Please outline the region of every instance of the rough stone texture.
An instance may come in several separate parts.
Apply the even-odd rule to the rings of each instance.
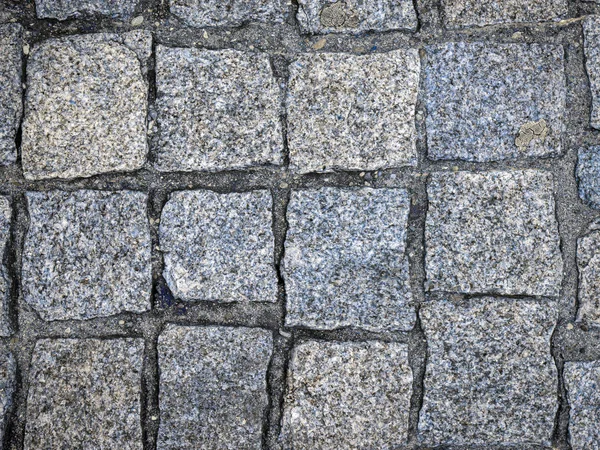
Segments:
[[[152,286],[150,246],[150,234],[146,211],[147,195],[140,192],[127,191],[111,192],[83,190],[70,193],[61,191],[27,193],[30,223],[24,245],[22,278],[24,300],[46,320],[73,319],[88,319],[101,316],[107,316],[127,311],[140,312],[150,309],[150,298]]]
[[[342,343],[309,341],[300,344],[293,350],[288,375],[288,385],[283,417],[281,438],[285,449],[306,450],[345,449],[392,449],[406,443],[412,382],[412,372],[408,364],[407,348],[406,344],[373,342],[350,342]]]
[[[425,101],[428,113],[426,121],[427,130],[428,156],[433,159],[462,159],[470,161],[495,161],[509,159],[558,155],[561,151],[561,136],[565,129],[563,118],[566,105],[566,81],[564,71],[564,52],[562,46],[546,44],[509,44],[467,43],[457,42],[426,47],[428,61],[425,68]],[[523,127],[543,119],[547,128],[543,136],[533,136],[522,145],[516,139],[524,132]]]
[[[287,209],[288,231],[285,243],[285,254],[282,272],[285,280],[287,299],[286,325],[291,326],[303,326],[312,328],[329,329],[352,326],[373,330],[407,330],[413,328],[415,317],[414,308],[408,304],[412,299],[409,283],[408,260],[406,254],[406,231],[410,201],[407,191],[402,189],[354,189],[323,188],[316,190],[294,191]]]
[[[529,0],[525,2],[520,0],[503,0],[491,1],[469,0],[441,0],[444,24],[448,28],[460,28],[474,26],[481,26],[508,23],[532,23],[559,20],[568,16],[568,0]]]
[[[553,193],[553,176],[547,172],[531,170],[518,171],[494,171],[478,173],[465,172],[432,174],[428,189],[429,206],[426,223],[426,288],[431,291],[440,291],[513,295],[558,296],[561,287],[563,267]]]
[[[61,20],[65,20],[69,18],[87,16],[100,15],[109,17],[126,19],[131,17],[135,10],[138,0],[35,0],[37,17],[40,18],[51,18]]]
[[[277,302],[277,280],[274,262],[274,239],[272,231],[272,198],[268,191],[261,190],[244,193],[219,194],[211,191],[182,191],[173,193],[163,209],[159,234],[161,250],[164,254],[165,267],[163,275],[175,297],[186,301],[201,300],[228,302],[248,301]]]
[[[0,263],[0,336],[9,336],[12,331],[9,315],[10,289],[11,284],[7,269],[4,263]],[[0,197],[0,258],[4,258],[10,234],[12,211],[10,203],[8,199],[4,197]]]
[[[415,31],[418,24],[417,17],[412,0],[394,0],[374,2],[364,2],[360,0],[298,0],[299,7],[297,17],[301,30],[305,33],[317,34],[324,33],[358,33],[371,30],[382,31],[401,29]]]
[[[550,342],[557,315],[554,301],[535,301],[519,299],[474,298],[460,303],[441,301],[426,303],[421,310],[421,318],[428,344],[428,356],[424,386],[424,399],[419,422],[419,441],[426,445],[523,445],[527,444],[550,445],[558,403],[557,390],[557,371],[550,349]]]
[[[589,16],[583,21],[584,39],[585,63],[591,91],[592,95],[592,107],[591,112],[590,125],[595,128],[600,129],[600,16]]]
[[[160,399],[161,419],[158,438],[158,449],[196,449],[201,448],[237,450],[261,449],[262,425],[268,402],[266,388],[267,371],[272,351],[272,337],[270,331],[252,328],[190,327],[168,325],[159,338],[158,349],[160,372]]]
[[[170,0],[170,12],[191,27],[237,27],[250,22],[269,23],[282,23],[286,20],[288,12],[288,0],[204,0]]]
[[[143,449],[140,412],[141,378],[144,344],[142,339],[112,339],[108,340],[90,339],[45,339],[37,342],[34,351],[29,379],[30,384],[28,393],[25,444],[27,450],[56,448],[131,449]]]
[[[122,35],[110,34],[80,35],[44,41],[34,47],[27,66],[27,87],[23,128],[22,157],[24,176],[29,179],[88,177],[99,173],[137,170],[144,164],[147,150],[146,134],[147,84],[144,76],[145,62],[141,56],[146,56],[151,48],[151,35],[146,32],[134,32]]]
[[[288,137],[291,168],[297,172],[330,171],[335,169],[358,170],[375,170],[380,168],[416,165],[416,145],[415,114],[420,68],[420,60],[416,49],[361,56],[344,54],[303,54],[290,65],[290,77],[287,98],[288,124]]]
[[[578,295],[579,301],[578,320],[583,320],[600,323],[600,232],[596,231],[579,239],[577,243],[577,259],[579,278],[579,290]]]
[[[591,450],[600,447],[600,430],[598,426],[600,422],[600,392],[597,388],[600,384],[600,362],[595,360],[590,362],[565,362],[564,377],[570,409],[569,431],[571,439],[570,443],[573,450]]]
[[[20,25],[13,24],[0,25],[0,61],[3,61],[0,65],[0,106],[0,165],[5,165],[15,162],[17,155],[15,140],[22,113],[22,84],[21,80],[22,66],[22,29]]]
[[[16,386],[16,364],[13,355],[4,347],[0,352],[0,442],[4,442],[4,439],[8,416],[9,411],[12,405]]]
[[[578,154],[577,175],[579,196],[585,203],[594,208],[600,209],[600,146],[580,147]]]

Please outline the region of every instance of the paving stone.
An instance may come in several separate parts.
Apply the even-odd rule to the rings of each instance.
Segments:
[[[0,336],[9,336],[12,331],[9,314],[10,290],[10,280],[7,268],[3,263],[0,263]],[[0,258],[4,257],[10,235],[10,231],[12,212],[10,203],[8,199],[0,196]]]
[[[73,192],[56,191],[27,193],[30,221],[23,252],[23,295],[26,302],[46,320],[73,319],[86,319],[126,312],[142,312],[150,309],[150,298],[152,286],[150,248],[151,244],[147,213],[147,194],[131,191],[109,192],[81,190]]]
[[[547,172],[531,170],[517,171],[494,171],[477,173],[465,172],[433,174],[428,187],[429,206],[426,223],[426,288],[431,291],[443,291],[469,293],[491,293],[505,295],[558,296],[561,287],[563,267],[553,193],[553,176]]]
[[[170,0],[170,12],[186,24],[195,27],[237,27],[250,22],[269,23],[282,23],[286,20],[289,8],[287,0],[246,0],[242,1],[230,0]]]
[[[141,379],[144,345],[142,339],[46,339],[36,342],[29,377],[25,439],[25,450],[54,448],[143,449],[140,411]]]
[[[220,194],[210,191],[182,191],[173,193],[163,209],[159,232],[161,249],[164,254],[165,267],[163,275],[174,296],[185,301],[202,300],[228,302],[273,302],[277,301],[277,279],[274,263],[274,239],[272,231],[272,199],[269,192],[263,190],[243,193]]]
[[[147,151],[146,132],[146,119],[148,86],[143,73],[145,62],[140,58],[151,46],[151,35],[147,32],[136,32],[128,34],[93,34],[51,39],[34,46],[27,67],[27,90],[23,128],[22,159],[24,175],[27,179],[88,177],[100,173],[137,170],[144,164]]]
[[[600,323],[600,231],[595,231],[577,240],[577,259],[579,278],[579,287],[578,295],[579,301],[578,320],[583,320]]]
[[[529,444],[550,446],[558,403],[557,386],[558,375],[551,353],[551,337],[557,318],[555,302],[499,298],[474,298],[463,302],[433,301],[424,304],[421,310],[421,318],[428,345],[428,356],[424,386],[424,398],[419,421],[419,441],[427,446],[444,445],[510,445],[519,446]]]
[[[267,371],[272,351],[272,332],[255,328],[191,327],[168,325],[159,337],[158,352],[160,371],[160,387],[159,391],[161,416],[157,447],[162,450],[171,449],[196,449],[201,448],[239,450],[262,448],[262,428],[268,402],[266,388]]]
[[[600,421],[600,397],[598,387],[600,383],[600,361],[580,362],[573,362],[567,361],[564,368],[564,377],[570,409],[569,424],[570,443],[573,450],[590,450],[600,447],[600,430],[597,425]]]
[[[13,397],[16,387],[16,364],[13,355],[4,347],[0,352],[0,442],[4,442],[4,438],[6,429],[7,417],[9,410],[13,403]]]
[[[583,22],[584,38],[584,47],[586,67],[592,98],[590,125],[596,129],[600,129],[600,16],[587,16]]]
[[[0,61],[3,61],[0,65],[0,102],[0,165],[5,165],[15,162],[17,155],[15,140],[20,123],[23,108],[22,103],[22,83],[21,79],[22,67],[22,27],[17,24],[0,25]]]
[[[416,145],[415,114],[420,68],[420,61],[416,48],[380,54],[366,55],[331,54],[325,53],[300,55],[290,66],[290,76],[287,100],[290,167],[297,172],[330,171],[337,169],[356,170],[374,170],[382,168],[416,165]]]
[[[380,449],[391,449],[406,443],[412,382],[412,372],[408,362],[407,345],[398,343],[364,342],[350,342],[342,343],[310,341],[300,344],[293,350],[288,375],[287,395],[285,401],[281,439],[285,449],[308,450],[375,448]]]
[[[566,105],[566,85],[564,69],[564,52],[562,46],[546,44],[511,44],[467,43],[457,42],[426,47],[428,61],[425,67],[425,101],[428,114],[426,119],[428,150],[428,156],[434,160],[459,159],[481,162],[530,157],[554,156],[561,154],[561,135],[565,131],[564,116]]]
[[[367,31],[384,31],[401,29],[415,31],[418,24],[417,16],[412,0],[394,0],[379,2],[364,2],[360,0],[299,0],[297,18],[302,32],[311,34],[332,33],[359,33]]]
[[[594,208],[600,209],[600,146],[581,147],[578,152],[577,176],[579,196],[585,203]]]
[[[156,165],[160,171],[223,170],[270,164],[282,164],[283,143],[280,116],[281,112],[282,92],[273,74],[268,55],[259,53],[246,53],[228,49],[217,51],[157,46],[157,100],[159,141]]]
[[[130,18],[134,13],[138,0],[39,0],[35,0],[37,17],[40,18],[51,18],[61,20],[65,20],[69,18],[78,18],[88,16],[99,15],[124,19]]]
[[[287,300],[286,325],[328,329],[352,326],[378,331],[411,329],[415,320],[414,308],[408,304],[412,299],[409,283],[408,260],[406,254],[406,231],[410,201],[407,191],[402,189],[354,189],[323,188],[315,190],[293,191],[287,212],[288,227],[282,271],[286,286]]]

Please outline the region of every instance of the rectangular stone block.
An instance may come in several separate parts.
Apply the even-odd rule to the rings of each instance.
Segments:
[[[7,268],[4,263],[0,263],[0,336],[8,336],[13,332],[9,315],[9,309],[11,282]],[[4,256],[7,250],[7,247],[10,236],[12,212],[11,206],[9,200],[5,197],[0,197],[0,257],[4,262]]]
[[[238,450],[261,450],[263,421],[268,405],[266,379],[273,346],[271,331],[252,328],[203,327],[191,327],[168,325],[158,338],[158,353],[160,372],[159,404],[161,413],[157,447],[162,450],[209,449]]]
[[[241,1],[229,0],[170,0],[170,13],[188,25],[194,27],[237,27],[251,22],[280,24],[286,20],[289,8],[287,0],[245,0]]]
[[[547,172],[531,170],[509,171],[438,173],[432,175],[428,188],[429,206],[425,229],[427,290],[469,293],[488,293],[509,295],[558,296],[561,288],[563,267],[553,193],[553,176]]]
[[[0,165],[6,165],[15,162],[17,155],[15,139],[20,122],[23,109],[22,100],[22,27],[17,24],[0,25],[0,61],[3,61],[0,65],[0,102]]]
[[[288,136],[291,170],[303,173],[318,171],[347,170],[365,170],[416,165],[416,143],[415,112],[420,71],[420,61],[416,48],[380,54],[365,55],[331,54],[325,53],[300,55],[290,66],[290,77],[287,96]]]
[[[121,19],[126,19],[131,17],[135,10],[138,0],[35,0],[37,17],[41,19],[49,18],[61,20],[65,20],[71,18],[92,17],[98,15]]]
[[[577,241],[577,261],[579,277],[578,297],[579,301],[578,320],[583,320],[591,322],[600,323],[600,232],[596,231],[581,238]]]
[[[576,173],[578,184],[578,189],[579,197],[589,206],[596,209],[600,209],[600,146],[581,147],[578,151],[578,160]]]
[[[140,192],[128,191],[111,192],[103,191],[82,190],[71,192],[56,191],[27,193],[30,222],[24,245],[22,277],[24,300],[46,320],[83,319],[113,315],[123,312],[140,313],[150,309],[150,299],[152,286],[150,236],[147,214],[147,195]]]
[[[36,343],[30,368],[25,437],[25,449],[30,450],[56,448],[141,450],[143,448],[141,422],[141,377],[144,347],[143,339],[43,339]]]
[[[546,44],[494,44],[478,42],[473,43],[455,42],[426,47],[427,61],[425,68],[425,102],[427,110],[426,126],[429,158],[437,160],[459,159],[479,162],[512,159],[555,156],[561,154],[561,137],[565,130],[564,117],[566,105],[566,80],[564,70],[564,51],[562,46]]]
[[[281,119],[282,107],[282,92],[278,82],[274,77],[268,54],[246,53],[228,49],[217,51],[157,46],[157,74],[158,146],[156,160],[157,169],[163,171],[224,170],[282,163],[283,140]]]
[[[415,317],[409,280],[408,260],[406,253],[406,232],[410,202],[408,192],[403,189],[356,189],[323,188],[313,190],[293,191],[287,212],[288,227],[282,271],[286,286],[287,304],[286,325],[323,329],[332,329],[350,326],[376,331],[393,330],[409,330],[414,326]]]
[[[16,363],[14,358],[6,346],[4,346],[0,351],[0,442],[4,442],[8,419],[10,410],[13,404],[13,397],[15,393],[17,381],[16,378]]]
[[[319,341],[308,341],[299,344],[293,351],[289,368],[282,426],[281,441],[284,449],[305,450],[353,449],[390,449],[404,446],[407,442],[408,419],[413,378],[411,369],[408,363],[408,350],[406,344],[373,342],[353,342],[339,343]]]
[[[499,298],[473,298],[468,300],[454,302],[447,300],[426,302],[421,309],[421,318],[428,345],[428,356],[424,386],[424,397],[419,422],[419,443],[428,446],[479,446],[486,448],[497,445],[523,449],[526,445],[550,446],[558,403],[557,383],[558,374],[551,352],[551,337],[557,318],[555,302]]]
[[[598,388],[600,384],[600,361],[578,362],[568,362],[564,365],[564,377],[570,409],[569,420],[569,430],[571,449],[576,450],[588,450],[600,448],[600,430],[597,425],[600,421],[600,392]]]
[[[584,40],[584,47],[586,68],[592,96],[592,103],[590,124],[593,128],[600,129],[600,16],[593,15],[585,18],[583,22]]]

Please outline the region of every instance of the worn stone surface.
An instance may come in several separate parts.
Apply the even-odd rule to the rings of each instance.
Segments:
[[[270,193],[264,190],[242,193],[219,194],[211,191],[182,191],[173,193],[163,209],[159,233],[160,247],[164,255],[165,266],[163,275],[175,297],[186,301],[201,300],[228,302],[248,301],[277,302],[277,280],[274,263],[274,239],[272,231],[272,199]]]
[[[288,139],[290,155],[290,167],[296,172],[330,171],[335,169],[356,170],[373,170],[381,168],[416,165],[416,145],[415,114],[420,68],[420,62],[417,50],[410,49],[371,55],[330,54],[326,53],[300,55],[290,66],[290,77],[287,98],[288,126]]]
[[[11,283],[7,268],[3,262],[0,265],[0,336],[9,336],[12,331],[9,314],[10,291]],[[9,200],[5,197],[0,197],[0,258],[4,258],[7,248],[10,235],[12,212],[11,206]]]
[[[161,417],[157,448],[162,449],[186,449],[203,448],[236,450],[261,449],[262,425],[268,402],[267,396],[266,375],[272,351],[272,337],[270,331],[252,328],[204,327],[191,327],[168,325],[159,337],[158,352],[160,371],[160,400]]]
[[[415,318],[414,308],[409,304],[412,299],[409,283],[409,272],[406,251],[406,231],[410,201],[407,191],[402,189],[378,189],[364,188],[354,189],[322,188],[317,190],[293,191],[287,211],[288,231],[285,242],[285,253],[282,272],[285,281],[287,298],[286,325],[328,329],[352,326],[373,330],[407,330],[412,328]]]
[[[298,0],[299,9],[296,16],[302,31],[306,33],[316,34],[325,33],[358,33],[371,30],[384,31],[401,29],[415,31],[418,24],[417,17],[412,0],[397,0],[378,2],[365,2],[358,0]]]
[[[558,296],[561,287],[563,267],[553,193],[553,176],[548,172],[530,170],[516,171],[507,171],[440,173],[432,174],[428,189],[429,203],[425,230],[426,254],[427,289],[431,291],[444,291],[470,293],[489,293],[511,295]]]
[[[280,115],[281,111],[282,94],[279,84],[273,75],[268,55],[257,53],[246,53],[228,49],[217,51],[175,48],[159,46],[157,50],[157,71],[158,149],[155,167],[163,171],[223,170],[270,164],[281,164],[283,144]]]
[[[428,113],[426,121],[427,131],[428,156],[433,159],[461,159],[471,161],[494,161],[530,157],[553,156],[561,154],[561,136],[565,130],[564,115],[566,104],[566,82],[564,70],[564,51],[562,46],[547,44],[499,44],[454,42],[426,47],[428,61],[425,67],[425,101]],[[545,120],[545,131],[524,142],[517,140],[523,132],[523,126]]]
[[[344,343],[309,341],[298,344],[293,351],[289,368],[281,438],[284,448],[299,450],[351,449],[366,448],[389,449],[405,444],[407,439],[408,417],[412,387],[412,372],[408,363],[407,345],[398,343],[364,342],[348,342]]]
[[[15,141],[21,118],[23,108],[22,103],[22,83],[21,79],[22,67],[22,27],[17,24],[0,25],[0,61],[3,61],[0,65],[0,102],[0,165],[6,165],[14,162],[18,156]]]
[[[8,414],[13,404],[13,397],[16,387],[16,363],[13,355],[5,347],[0,350],[0,442],[4,442],[5,433],[8,419]]]
[[[122,312],[142,312],[149,309],[152,285],[150,247],[150,235],[146,209],[147,195],[141,192],[125,191],[114,192],[82,190],[73,192],[56,191],[27,193],[30,222],[24,245],[22,275],[24,300],[46,320],[73,319],[85,319],[116,314]]]
[[[25,450],[54,448],[143,449],[141,423],[141,376],[144,347],[143,339],[44,339],[36,342],[30,371],[25,439]]]
[[[581,238],[577,242],[577,261],[579,277],[579,287],[578,296],[579,302],[578,319],[593,322],[600,323],[600,231],[595,231]]]
[[[597,425],[600,421],[600,393],[598,389],[600,382],[600,361],[591,361],[589,362],[565,362],[564,377],[570,409],[569,424],[570,442],[573,450],[589,450],[600,447],[600,430]]]
[[[581,147],[578,152],[577,174],[579,197],[586,203],[593,208],[600,209],[600,146]]]
[[[557,371],[550,349],[550,342],[557,316],[555,302],[518,299],[474,298],[460,302],[432,301],[421,307],[421,318],[428,345],[428,355],[424,387],[424,398],[419,421],[419,441],[426,445],[523,445],[527,444],[550,445],[558,403],[557,390]]]
[[[587,16],[583,22],[584,40],[585,61],[589,84],[592,96],[592,105],[590,121],[590,125],[595,128],[600,129],[600,16]]]
[[[151,34],[146,32],[134,32],[126,35],[102,34],[81,35],[47,40],[34,47],[28,61],[27,70],[27,86],[23,127],[22,160],[24,176],[29,179],[88,177],[99,173],[137,170],[144,164],[147,150],[146,134],[147,83],[143,74],[145,63],[141,57],[151,48]]]
[[[99,15],[124,19],[130,18],[134,13],[138,0],[35,0],[37,18],[51,18],[61,20],[65,20],[69,18]]]
[[[242,1],[232,0],[170,0],[170,12],[186,24],[195,27],[237,27],[247,23],[257,22],[262,23],[282,23],[286,20],[289,8],[287,0],[246,0]]]

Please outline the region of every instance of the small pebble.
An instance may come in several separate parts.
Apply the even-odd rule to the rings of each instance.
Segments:
[[[131,21],[131,25],[134,26],[139,26],[143,23],[144,19],[144,17],[142,16],[137,16]]]

